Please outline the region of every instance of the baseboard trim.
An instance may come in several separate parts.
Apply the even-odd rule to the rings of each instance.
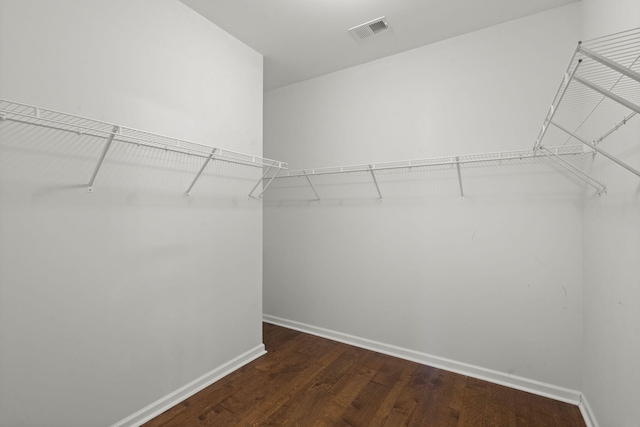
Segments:
[[[592,409],[585,395],[581,393],[581,400],[579,406],[582,415],[584,419],[585,423],[587,427],[600,427],[596,419]]]
[[[292,329],[366,349],[456,373],[520,390],[575,405],[579,405],[581,401],[581,393],[578,391],[534,380],[457,361],[412,350],[359,337],[327,329],[269,315],[263,315],[264,322]]]
[[[154,402],[124,419],[112,425],[111,427],[137,427],[152,419],[158,415],[212,384],[222,378],[254,360],[266,353],[264,344],[260,344],[254,348],[244,353],[187,384]]]

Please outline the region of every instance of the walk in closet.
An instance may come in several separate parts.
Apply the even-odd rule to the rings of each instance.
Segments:
[[[640,5],[637,0],[556,0],[518,4],[504,0],[483,4],[466,0],[428,4],[374,2],[278,2],[267,5],[245,0],[0,1],[0,426],[283,425],[481,425],[634,426],[638,423],[640,335]]]

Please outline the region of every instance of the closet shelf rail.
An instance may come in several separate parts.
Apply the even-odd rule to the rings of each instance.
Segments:
[[[537,156],[533,149],[525,150],[495,152],[434,158],[418,159],[377,163],[295,170],[289,170],[280,174],[265,175],[264,179],[280,179],[304,177],[316,196],[316,201],[321,201],[316,187],[311,179],[314,176],[363,172],[369,173],[372,178],[381,202],[383,198],[375,172],[394,170],[422,170],[429,167],[444,166],[452,166],[456,168],[460,191],[460,197],[464,200],[464,194],[462,180],[461,165],[468,164],[532,159]],[[605,186],[589,176],[578,167],[563,158],[567,156],[584,155],[585,151],[582,145],[566,145],[549,148],[545,148],[544,155],[551,156],[557,161],[563,162],[563,166],[570,167],[569,171],[601,192],[606,190]]]
[[[544,120],[533,147],[535,155],[541,152],[550,155],[542,144],[552,128],[559,132],[566,144],[569,140],[574,139],[600,154],[634,174],[640,177],[640,171],[599,147],[603,140],[623,126],[640,111],[640,28],[634,29],[578,43],[571,58]],[[598,129],[595,123],[590,124],[596,114],[611,114],[614,108],[625,111],[621,119],[605,131]]]
[[[203,158],[204,162],[185,194],[189,196],[193,188],[209,162],[214,160],[252,167],[266,169],[268,173],[274,170],[280,171],[286,169],[287,163],[242,153],[176,138],[161,135],[80,116],[4,99],[0,99],[0,121],[9,121],[68,132],[78,135],[85,135],[107,139],[87,187],[87,191],[92,193],[94,182],[113,142],[115,141],[149,147]],[[263,181],[261,178],[249,194],[249,198],[260,199],[262,195],[254,198],[253,193]]]

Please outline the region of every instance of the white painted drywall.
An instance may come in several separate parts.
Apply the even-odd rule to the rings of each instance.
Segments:
[[[202,164],[202,159],[115,143],[95,183],[95,193],[87,194],[85,187],[105,141],[5,122],[0,125],[0,426],[105,426],[116,422],[261,343],[262,205],[246,200],[261,171],[221,164],[209,167],[188,200],[182,195]],[[1,1],[0,6],[0,97],[69,112],[261,156],[262,152],[262,57],[176,0],[50,1]]]
[[[380,204],[370,176],[314,178],[323,203],[308,202],[314,195],[303,179],[280,181],[267,194],[264,225],[264,314],[283,318],[578,390],[581,386],[582,304],[582,185],[543,162],[530,164],[463,168],[466,200],[459,200],[456,170],[447,168],[424,175],[391,173],[378,175],[385,201]],[[577,3],[329,75],[265,93],[265,155],[286,157],[293,169],[530,148],[580,34],[580,7]]]
[[[593,166],[593,175],[608,184],[608,196],[587,198],[585,203],[584,288],[584,369],[583,390],[600,426],[623,427],[640,425],[640,391],[636,383],[640,376],[640,266],[640,178],[598,155]],[[631,0],[584,0],[584,38],[589,39],[640,27],[640,2]],[[602,142],[601,147],[640,170],[640,122],[637,116]],[[608,104],[603,110],[608,114],[594,116],[603,129],[610,129],[627,111],[613,108]]]

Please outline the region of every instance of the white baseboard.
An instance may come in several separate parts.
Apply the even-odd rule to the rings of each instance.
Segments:
[[[579,406],[581,400],[581,392],[506,373],[485,368],[412,350],[367,339],[290,320],[268,315],[263,315],[264,322],[277,325],[366,349],[441,369],[505,386]]]
[[[137,427],[150,420],[189,397],[236,370],[263,355],[266,354],[264,344],[261,344],[235,358],[178,389],[154,402],[124,419],[112,425],[111,427]]]
[[[579,407],[582,415],[585,421],[586,427],[600,427],[596,419],[592,409],[590,405],[587,400],[586,396],[582,393]]]

